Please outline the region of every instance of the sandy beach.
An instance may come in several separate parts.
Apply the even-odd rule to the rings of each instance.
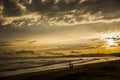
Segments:
[[[119,73],[119,68],[120,70],[119,64],[120,66],[120,60],[118,59],[115,60],[105,61],[104,61],[96,63],[95,62],[93,63],[88,63],[90,64],[86,63],[88,64],[74,66],[74,68],[72,69],[67,68],[69,67],[62,68],[51,70],[42,71],[38,72],[28,73],[18,75],[6,77],[1,77],[0,80],[79,80],[79,78],[77,79],[75,79],[77,74],[77,76],[83,75],[83,71],[84,72],[92,72],[89,70],[94,70],[98,68],[108,67],[109,69],[111,66],[111,70],[114,69],[112,70],[118,69],[118,70],[115,70]],[[116,79],[114,80],[118,80],[120,79]],[[87,73],[84,74],[85,75]],[[99,74],[98,72],[97,74]],[[71,77],[72,75],[72,79]],[[91,78],[90,80],[92,80]],[[105,72],[104,73],[105,75]]]

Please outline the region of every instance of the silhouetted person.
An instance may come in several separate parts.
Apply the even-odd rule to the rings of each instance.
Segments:
[[[73,64],[71,63],[69,63],[69,68],[72,69],[73,69]]]

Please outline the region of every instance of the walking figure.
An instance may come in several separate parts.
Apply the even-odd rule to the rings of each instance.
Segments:
[[[73,69],[73,64],[71,63],[69,63],[69,68],[72,69]]]

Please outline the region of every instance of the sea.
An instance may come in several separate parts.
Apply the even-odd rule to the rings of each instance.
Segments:
[[[113,58],[109,57],[38,57],[34,58],[36,57],[32,58],[24,57],[20,58],[16,57],[15,59],[15,57],[13,58],[7,57],[9,58],[0,58],[0,77],[4,77],[16,75],[27,73],[29,73],[43,71],[49,70],[62,68],[69,67],[69,63],[72,63],[73,65],[74,66],[86,64],[90,63],[94,63],[103,61],[114,60],[118,58],[112,57]]]

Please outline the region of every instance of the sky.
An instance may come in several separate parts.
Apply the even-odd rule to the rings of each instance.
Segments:
[[[15,50],[40,50],[44,48],[56,48],[56,47],[60,48],[67,47],[68,50],[77,49],[78,51],[78,49],[83,53],[107,53],[120,52],[120,4],[120,0],[0,0],[0,51]]]

